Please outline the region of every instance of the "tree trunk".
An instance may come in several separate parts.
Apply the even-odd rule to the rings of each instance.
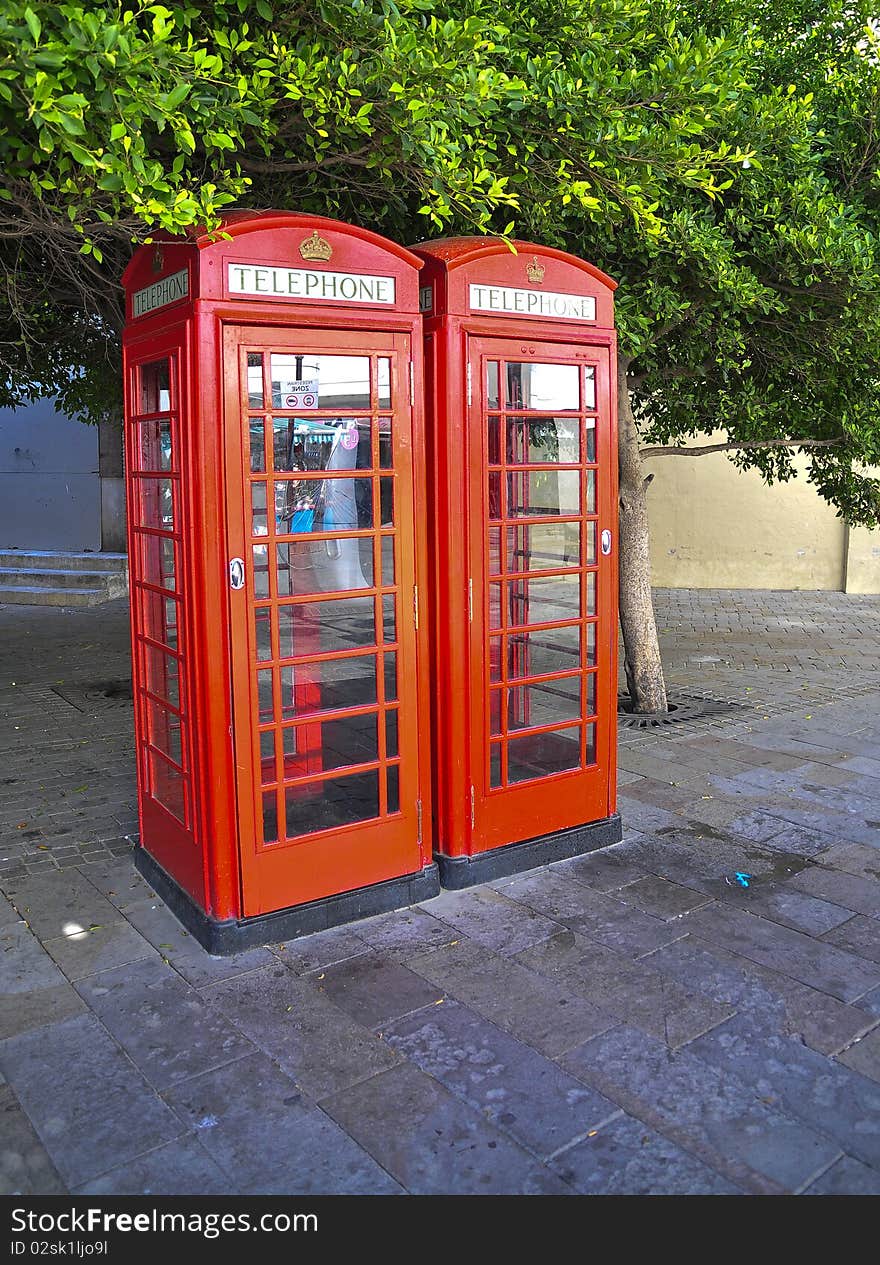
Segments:
[[[621,359],[618,375],[619,471],[619,548],[620,620],[624,643],[626,680],[634,711],[641,714],[667,711],[667,699],[652,599],[649,542],[650,538],[646,495],[650,477],[645,478],[639,449],[639,438],[631,406],[627,380],[628,361]]]

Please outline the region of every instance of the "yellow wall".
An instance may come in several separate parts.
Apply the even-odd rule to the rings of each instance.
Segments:
[[[849,529],[803,477],[768,488],[755,471],[739,471],[723,453],[694,457],[665,456],[647,460],[646,470],[656,475],[648,491],[652,539],[653,584],[662,587],[846,590],[850,592],[880,592],[880,531]],[[806,469],[806,460],[797,458],[798,470]]]

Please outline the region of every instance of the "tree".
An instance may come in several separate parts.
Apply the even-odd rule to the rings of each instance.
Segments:
[[[857,468],[880,458],[876,429],[878,296],[876,117],[878,95],[876,45],[860,4],[806,0],[720,0],[710,16],[674,0],[513,0],[501,13],[493,0],[335,0],[289,6],[270,0],[232,0],[164,6],[144,0],[57,4],[9,0],[0,19],[0,153],[6,180],[0,205],[0,248],[9,278],[0,305],[0,343],[13,395],[54,386],[63,401],[96,416],[106,395],[107,370],[95,381],[102,346],[113,364],[121,317],[117,279],[132,245],[155,228],[214,227],[226,205],[277,206],[339,215],[405,241],[440,232],[513,232],[584,254],[617,278],[620,335],[621,613],[629,688],[638,710],[663,710],[666,699],[650,596],[645,451],[675,451],[698,432],[717,430],[736,462],[757,467],[768,480],[791,477],[793,450],[810,452],[813,482],[852,521],[874,522],[878,514],[877,485]]]

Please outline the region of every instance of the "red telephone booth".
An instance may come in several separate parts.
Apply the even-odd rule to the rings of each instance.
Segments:
[[[368,231],[324,218],[270,212],[232,214],[218,234],[161,240],[137,250],[125,274],[127,325],[124,342],[128,511],[140,831],[136,863],[199,940],[213,953],[292,936],[427,898],[439,890],[428,832],[430,777],[425,621],[418,620],[425,590],[424,456],[418,271],[422,263],[406,250]]]
[[[615,335],[613,325],[613,281],[592,265],[557,250],[518,242],[516,254],[502,240],[469,238],[424,243],[412,249],[424,260],[419,297],[425,321],[434,648],[435,850],[444,887],[461,887],[605,846],[621,839],[620,818],[615,814],[617,648]]]

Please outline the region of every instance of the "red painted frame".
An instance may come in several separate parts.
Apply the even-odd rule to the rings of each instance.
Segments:
[[[182,612],[180,678],[188,725],[185,773],[190,783],[187,821],[179,822],[151,796],[147,778],[148,700],[144,694],[142,591],[138,524],[130,514],[129,543],[132,572],[132,628],[141,843],[169,875],[216,921],[245,917],[419,871],[431,861],[429,681],[421,667],[415,672],[417,716],[409,736],[418,745],[410,803],[401,805],[405,843],[398,838],[385,857],[380,831],[360,857],[351,846],[328,851],[319,876],[300,873],[291,887],[250,879],[240,851],[252,846],[256,827],[253,810],[242,789],[255,775],[250,734],[245,735],[231,696],[249,670],[252,634],[242,619],[248,588],[229,591],[230,524],[244,519],[242,470],[229,459],[238,442],[239,366],[224,359],[224,344],[285,345],[296,330],[306,342],[310,331],[326,342],[329,330],[339,333],[340,349],[350,352],[377,333],[410,348],[412,474],[414,507],[425,504],[425,449],[417,274],[422,262],[403,248],[367,230],[322,217],[282,212],[239,212],[226,217],[219,235],[195,234],[186,239],[157,236],[155,243],[138,249],[124,274],[128,321],[123,341],[128,454],[138,417],[138,367],[172,354],[177,361],[177,451],[175,533]],[[229,293],[228,263],[394,277],[394,304],[305,300]],[[419,625],[410,638],[419,665],[427,664],[427,523],[418,511],[404,524],[404,506],[399,530],[409,532]],[[185,270],[188,293],[144,315],[133,315],[133,294]],[[303,260],[300,246],[315,233],[331,247],[331,259]],[[127,477],[129,505],[135,504],[136,468],[129,459]],[[410,596],[400,593],[398,620],[402,622],[412,609]]]
[[[461,238],[422,243],[411,248],[425,263],[420,279],[425,338],[432,574],[432,645],[435,841],[437,852],[448,857],[471,857],[490,850],[610,816],[616,805],[617,559],[616,339],[613,312],[615,282],[589,263],[552,248],[517,241],[515,254],[503,241],[481,238]],[[597,754],[591,767],[497,789],[489,789],[488,748],[488,541],[484,516],[488,467],[482,368],[486,358],[597,366],[598,445],[596,537],[604,530],[612,531],[611,554],[597,553]],[[595,321],[471,310],[470,285],[505,287],[529,292],[587,296],[595,301]]]

